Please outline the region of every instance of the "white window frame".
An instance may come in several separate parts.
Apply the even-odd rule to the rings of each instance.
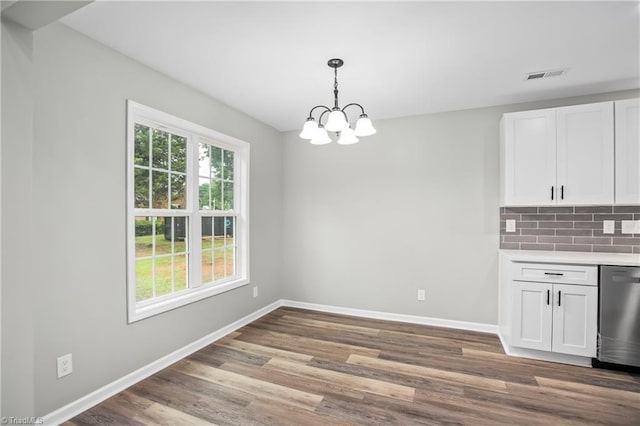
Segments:
[[[128,324],[209,297],[247,285],[249,281],[249,144],[243,141],[130,100],[127,100],[127,202],[127,290]],[[216,211],[215,216],[234,216],[236,220],[234,232],[235,245],[237,246],[235,275],[209,284],[202,283],[201,263],[202,259],[201,243],[202,239],[201,218],[205,216],[212,216],[211,211],[202,215],[199,208],[198,185],[198,156],[200,142],[213,145],[234,152],[234,209],[228,212]],[[135,220],[136,216],[186,216],[188,223],[188,260],[187,289],[138,302],[136,298],[135,255]],[[185,209],[144,209],[136,208],[134,202],[134,129],[136,123],[187,137],[187,186],[186,190],[187,204]]]

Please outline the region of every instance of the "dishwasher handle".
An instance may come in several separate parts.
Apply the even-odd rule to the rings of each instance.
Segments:
[[[640,277],[636,277],[628,275],[618,274],[612,274],[609,279],[608,283],[613,284],[617,283],[630,284],[640,283]]]

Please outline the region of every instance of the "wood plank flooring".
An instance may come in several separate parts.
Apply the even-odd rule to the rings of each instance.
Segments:
[[[564,365],[505,356],[496,335],[352,317],[291,308],[280,308],[70,420],[66,425],[264,425],[350,425],[354,424],[447,425],[640,425],[640,375]]]

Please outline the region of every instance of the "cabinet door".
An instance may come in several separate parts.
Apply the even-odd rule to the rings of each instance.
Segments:
[[[612,204],[614,200],[614,145],[613,102],[598,103],[558,108],[556,117],[557,123],[557,183],[560,194],[558,204]]]
[[[555,111],[550,108],[545,110],[529,111],[505,114],[502,125],[502,134],[503,200],[503,204],[511,206],[524,205],[541,205],[555,204],[556,195],[552,198],[551,193],[556,181],[556,138]]]
[[[552,346],[552,315],[553,309],[551,305],[551,295],[553,288],[552,284],[545,283],[513,281],[513,293],[511,345],[519,347],[541,350],[550,351]]]
[[[640,203],[640,99],[629,99],[615,102],[615,203],[619,204]]]
[[[553,336],[552,351],[556,352],[591,357],[596,357],[597,317],[597,287],[555,284],[553,290],[553,305]]]

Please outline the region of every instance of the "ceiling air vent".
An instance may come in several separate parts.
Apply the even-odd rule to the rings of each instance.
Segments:
[[[528,80],[539,79],[544,77],[545,75],[545,73],[543,72],[541,73],[534,73],[528,74],[526,79]]]
[[[528,73],[527,72],[525,80],[533,80],[552,77],[556,77],[564,75],[567,71],[567,69],[556,69],[554,70],[541,71]]]

